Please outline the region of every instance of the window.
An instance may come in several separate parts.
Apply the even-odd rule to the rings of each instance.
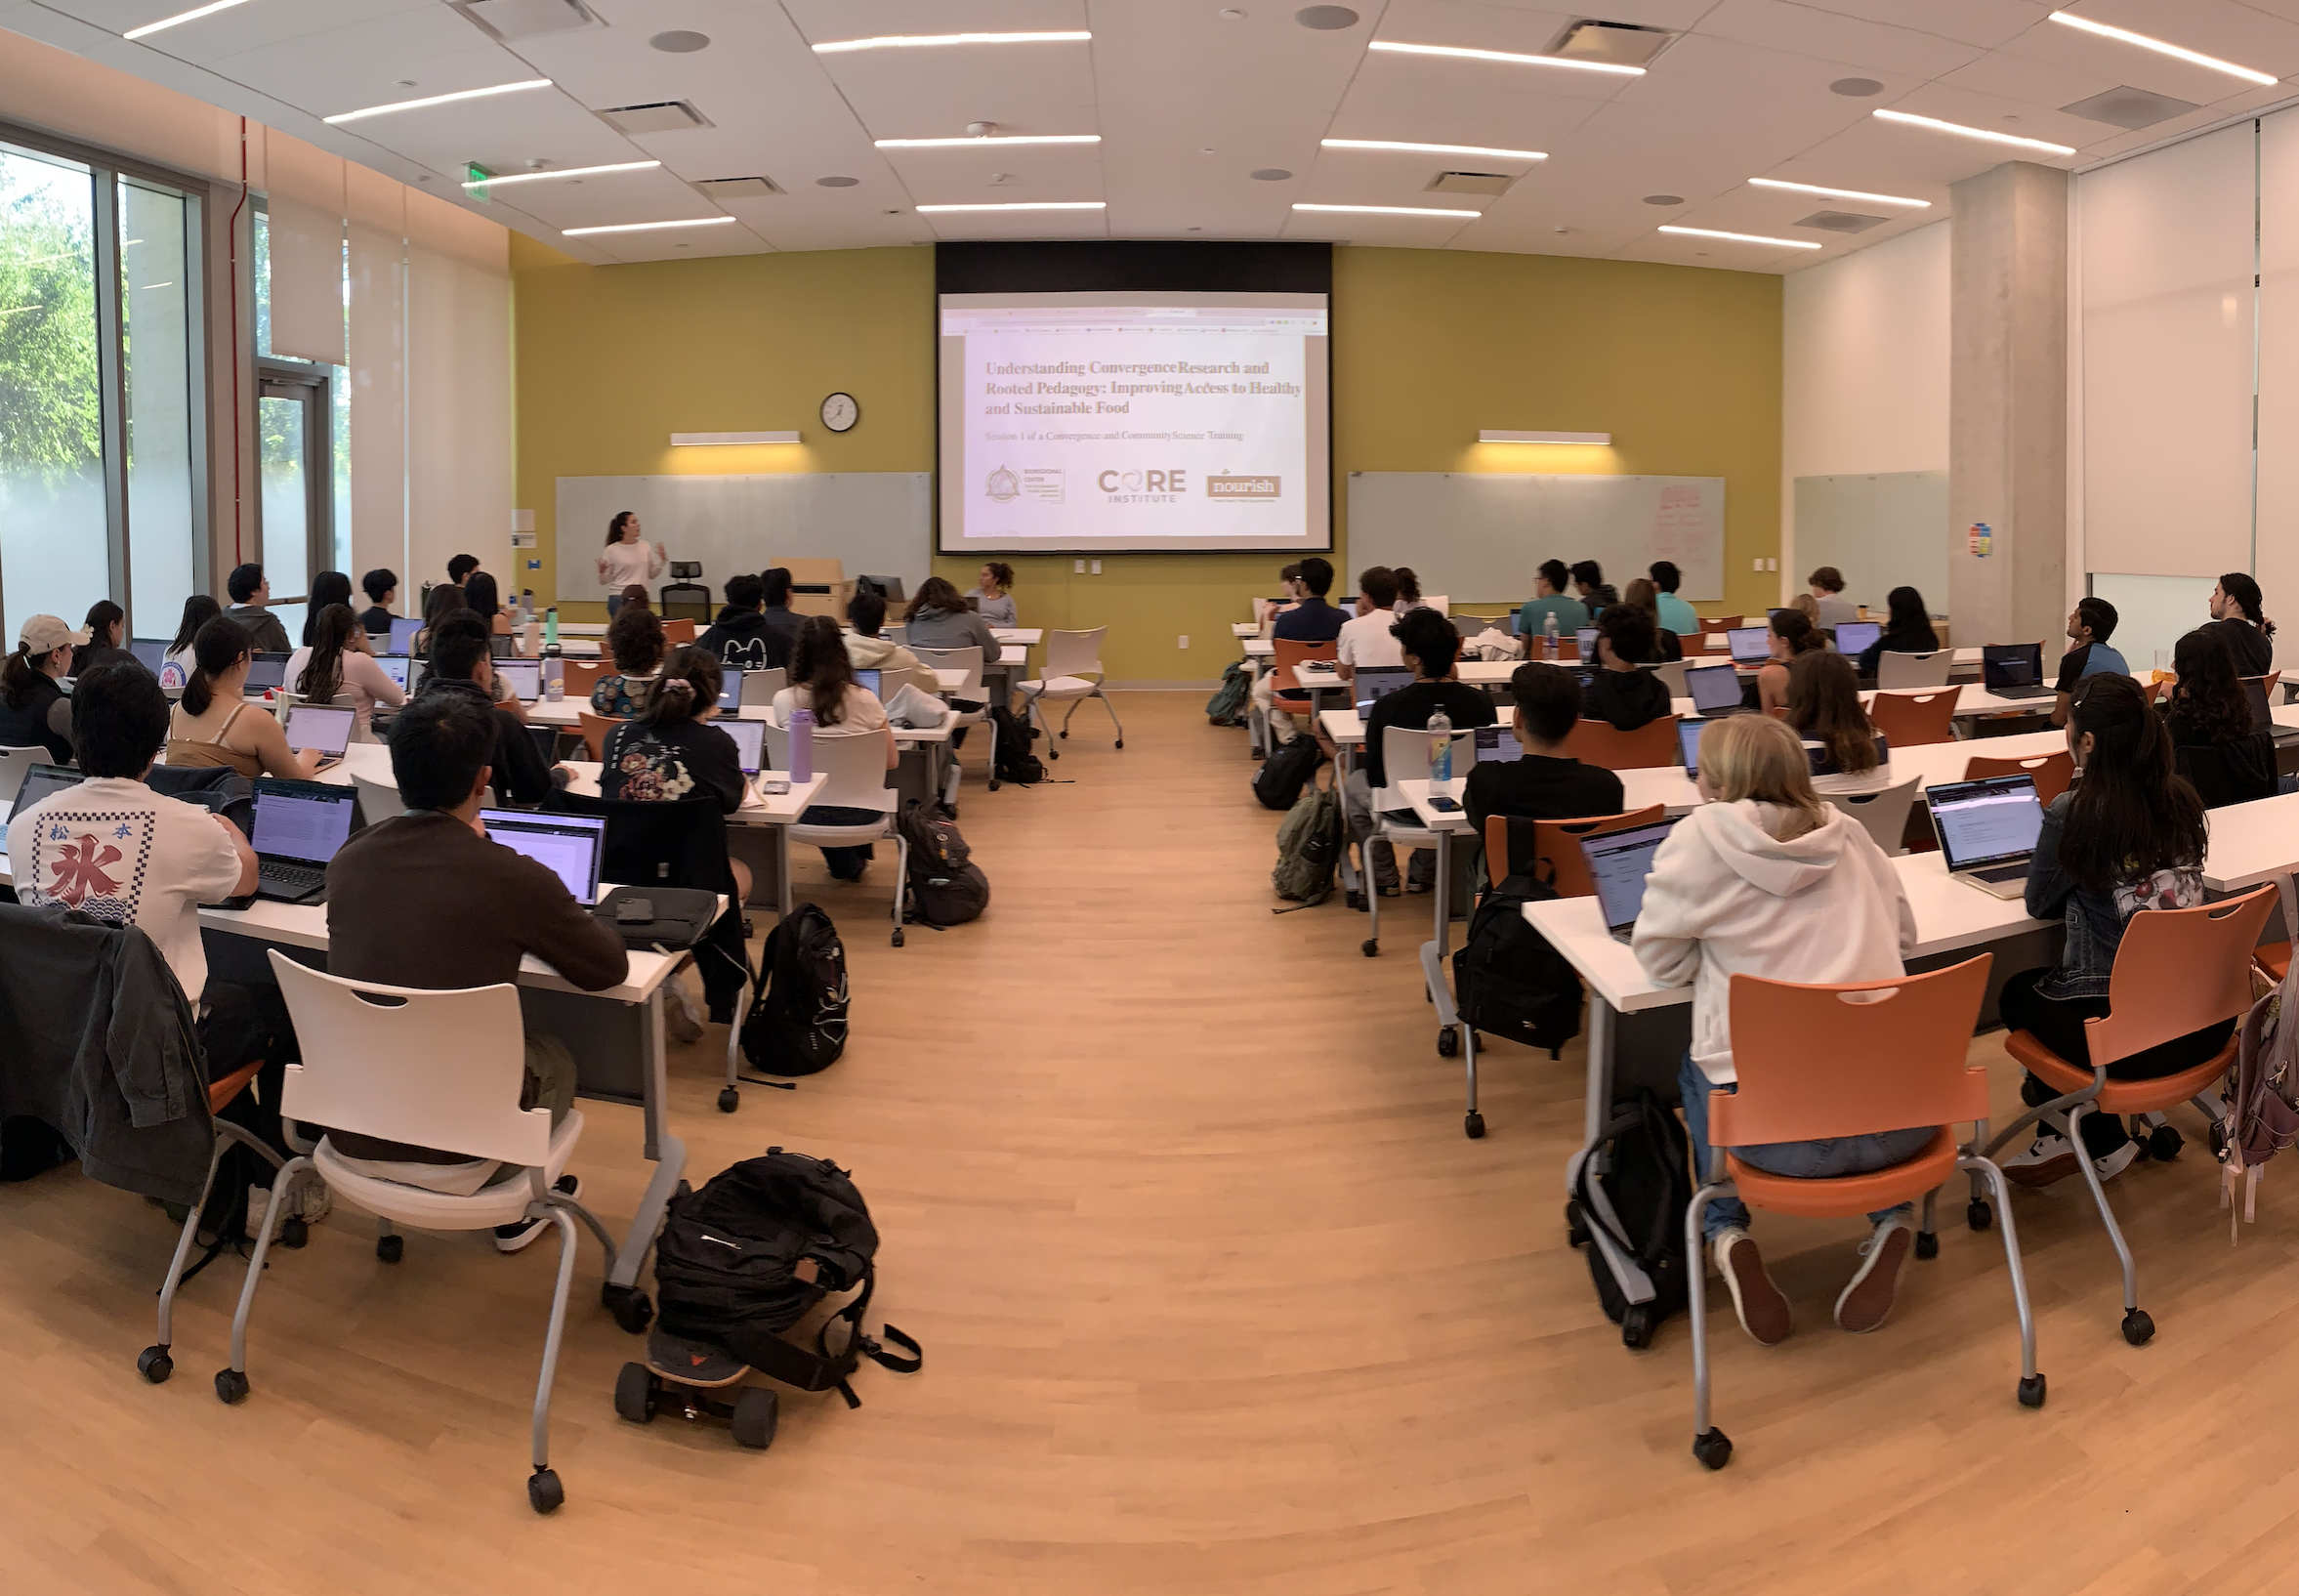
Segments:
[[[275,356],[271,343],[270,217],[260,209],[253,215],[253,259],[263,559],[275,601],[273,608],[293,638],[300,638],[311,577],[322,568],[344,570],[356,580],[359,573],[351,569],[350,441],[350,384],[345,367]]]

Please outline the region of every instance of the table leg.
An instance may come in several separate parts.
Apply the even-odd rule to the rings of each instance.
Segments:
[[[793,910],[788,836],[788,826],[776,825],[772,828],[773,832],[773,855],[776,878],[778,918],[788,918]]]
[[[1434,940],[1441,963],[1449,953],[1449,898],[1451,832],[1441,828],[1436,834],[1438,839],[1436,876],[1433,893],[1436,919]]]
[[[686,1150],[682,1141],[664,1131],[663,1118],[667,1088],[662,991],[659,986],[648,997],[642,1011],[644,1154],[657,1165],[642,1197],[608,1276],[610,1285],[633,1286],[669,1202],[685,1173]]]

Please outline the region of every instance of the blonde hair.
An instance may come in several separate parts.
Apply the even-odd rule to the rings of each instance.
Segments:
[[[1819,623],[1818,604],[1816,597],[1808,592],[1794,595],[1787,607],[1801,612],[1817,627]]]
[[[1700,740],[1698,758],[1699,770],[1719,801],[1730,803],[1751,800],[1776,806],[1783,812],[1772,834],[1779,841],[1791,840],[1828,823],[1828,813],[1811,784],[1809,759],[1796,734],[1780,721],[1762,715],[1734,716],[1710,728]]]

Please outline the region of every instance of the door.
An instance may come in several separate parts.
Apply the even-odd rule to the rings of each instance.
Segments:
[[[272,606],[292,639],[300,636],[312,574],[325,567],[333,548],[331,506],[330,397],[326,377],[268,365],[259,374],[261,558],[272,595]]]

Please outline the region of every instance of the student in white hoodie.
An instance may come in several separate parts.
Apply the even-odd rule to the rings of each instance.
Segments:
[[[1860,822],[1821,802],[1812,787],[1807,757],[1794,732],[1768,716],[1743,716],[1718,723],[1700,742],[1698,787],[1704,802],[1679,822],[1657,853],[1634,933],[1633,948],[1648,976],[1663,986],[1694,986],[1692,1045],[1679,1075],[1697,1184],[1705,1184],[1709,1165],[1708,1094],[1736,1082],[1730,1024],[1730,981],[1737,973],[1814,984],[1879,980],[1904,974],[1903,952],[1914,945],[1915,924],[1894,869]],[[1709,1204],[1703,1231],[1744,1328],[1763,1345],[1778,1344],[1792,1329],[1792,1315],[1748,1234],[1749,1211],[1736,1197]],[[1858,1137],[1737,1148],[1740,1160],[1775,1174],[1810,1178],[1860,1174],[1903,1161],[1924,1147],[1938,1128],[1926,1125]],[[1861,1263],[1835,1301],[1835,1322],[1850,1332],[1874,1329],[1887,1318],[1915,1227],[1908,1204],[1869,1214],[1874,1233],[1860,1247]],[[1845,1069],[1860,1068],[1858,1049],[1846,1049]]]

